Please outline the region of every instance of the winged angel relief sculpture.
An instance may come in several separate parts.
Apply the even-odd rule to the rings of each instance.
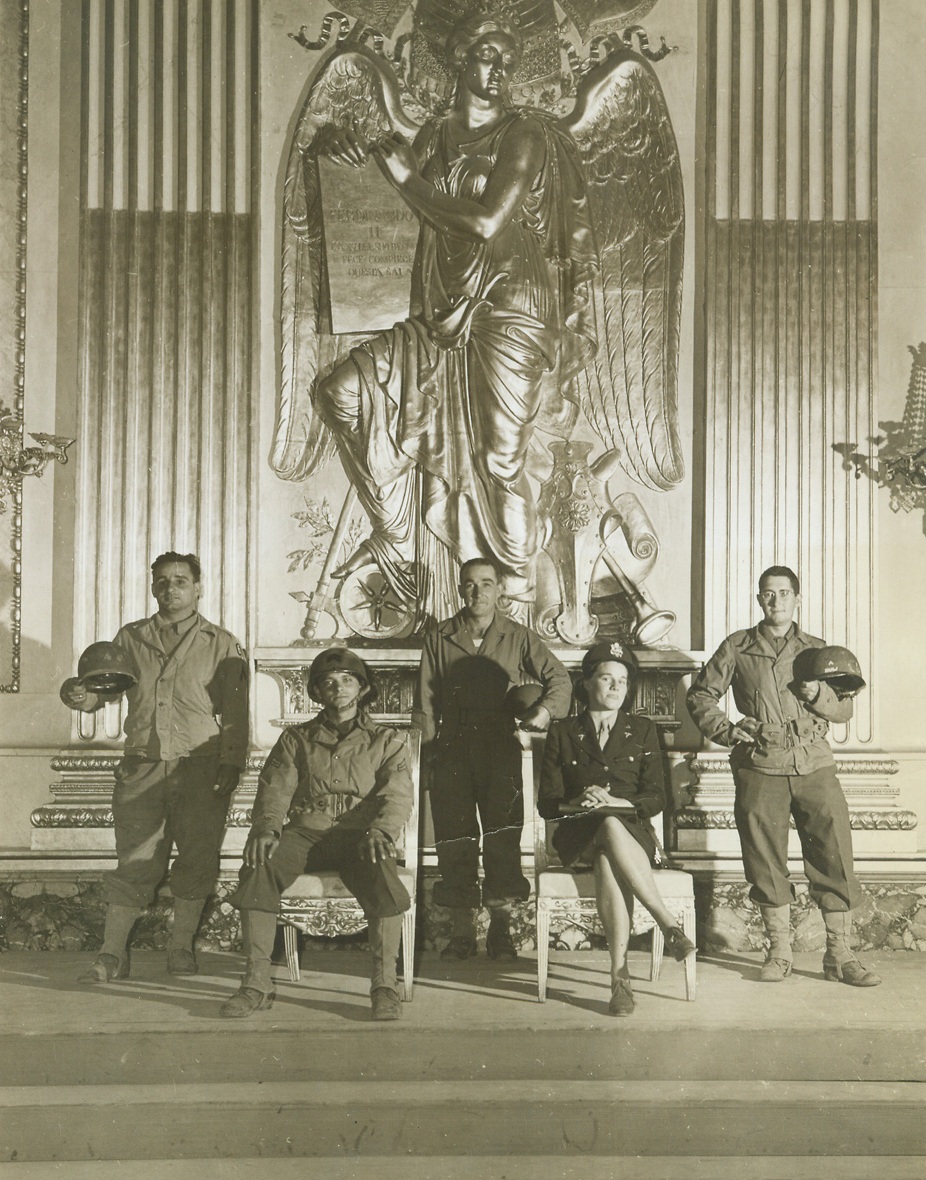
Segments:
[[[583,643],[597,628],[586,609],[591,572],[602,554],[617,577],[622,563],[602,521],[622,515],[599,492],[616,468],[647,489],[669,490],[684,477],[675,404],[683,245],[683,196],[677,148],[658,79],[645,58],[620,41],[579,76],[571,111],[563,117],[534,105],[515,105],[510,94],[525,52],[525,33],[514,6],[480,3],[451,24],[445,13],[444,56],[454,83],[447,106],[429,113],[387,59],[354,34],[339,42],[313,83],[297,124],[286,173],[282,270],[283,372],[272,466],[283,479],[304,480],[337,454],[370,523],[369,535],[341,561],[337,534],[325,575],[343,581],[375,570],[381,599],[405,604],[417,623],[455,610],[458,564],[473,555],[492,556],[505,574],[510,600],[533,600],[538,554],[559,555],[559,603],[533,603],[535,620],[545,605],[552,634],[559,616],[573,618],[561,637]],[[350,168],[378,167],[421,225],[412,277],[411,315],[387,330],[347,338],[326,332],[319,158]],[[557,518],[572,534],[592,528],[591,557],[579,571],[574,546],[556,541]],[[565,501],[592,509],[571,517],[556,509],[557,494],[534,490],[542,479],[566,481]],[[592,448],[568,442],[586,422],[605,448],[591,468],[584,458]],[[633,516],[651,553],[655,544],[642,509]],[[624,528],[624,550],[638,540]]]

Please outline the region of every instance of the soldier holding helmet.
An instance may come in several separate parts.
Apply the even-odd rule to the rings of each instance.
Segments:
[[[79,677],[64,681],[60,697],[69,707],[91,713],[126,693],[125,746],[113,793],[113,817],[118,865],[102,882],[107,906],[103,946],[95,961],[80,978],[83,982],[102,983],[129,975],[128,944],[130,932],[167,872],[172,845],[178,847],[170,878],[175,907],[167,967],[173,975],[191,975],[198,970],[192,944],[206,899],[215,887],[229,802],[248,754],[248,670],[244,652],[233,635],[203,618],[196,609],[201,593],[201,567],[196,555],[170,551],[157,557],[152,565],[152,593],[159,607],[156,615],[122,626],[113,644],[93,644],[81,657]]]
[[[521,749],[516,736],[510,691],[529,678],[542,686],[531,704],[525,699],[517,710],[521,730],[544,733],[552,719],[567,715],[572,687],[568,672],[537,634],[499,611],[500,572],[494,561],[480,556],[462,563],[458,588],[464,606],[456,615],[433,626],[424,640],[413,722],[421,729],[423,741],[431,746],[430,799],[440,879],[434,884],[433,900],[451,909],[452,935],[440,958],[461,961],[476,954],[476,914],[481,902],[491,911],[485,951],[493,959],[514,960],[518,955],[509,930],[512,904],[528,897],[530,886],[521,869],[520,841],[523,824]],[[481,836],[484,878],[481,888],[478,875]]]
[[[787,566],[772,566],[760,575],[757,600],[764,616],[758,626],[728,636],[695,679],[687,697],[689,711],[704,735],[712,741],[732,747],[730,760],[736,787],[735,819],[741,842],[745,874],[763,918],[770,947],[759,977],[764,982],[781,982],[791,974],[790,904],[794,896],[787,865],[788,822],[792,816],[801,844],[811,897],[822,910],[826,933],[824,978],[857,986],[874,986],[882,981],[861,964],[850,947],[851,913],[862,896],[854,871],[849,814],[827,738],[830,723],[848,722],[853,712],[853,696],[864,684],[857,662],[848,650],[829,647],[792,623],[800,601],[800,582]],[[732,722],[718,704],[730,687],[742,718]]]

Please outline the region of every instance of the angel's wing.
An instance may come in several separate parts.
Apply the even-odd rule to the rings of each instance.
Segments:
[[[326,127],[351,126],[361,140],[373,143],[397,130],[412,139],[420,128],[408,120],[401,108],[397,80],[388,63],[361,45],[336,51],[327,61],[312,86],[298,118],[288,158],[284,183],[281,267],[281,368],[276,428],[270,462],[275,472],[286,480],[302,480],[324,464],[332,454],[334,444],[314,408],[313,393],[320,362],[334,365],[355,341],[349,337],[333,337],[325,330],[323,298],[326,287],[322,241],[322,211],[317,160]]]
[[[580,88],[573,113],[563,122],[577,143],[585,166],[590,213],[600,252],[601,274],[594,293],[599,345],[596,358],[580,378],[583,406],[594,429],[607,446],[618,449],[623,469],[643,486],[666,491],[684,478],[684,464],[677,423],[677,378],[684,249],[684,217],[682,177],[677,146],[660,84],[650,64],[631,50],[621,49],[589,73]]]

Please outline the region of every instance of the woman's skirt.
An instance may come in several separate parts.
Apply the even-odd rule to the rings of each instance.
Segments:
[[[558,822],[551,841],[563,865],[575,871],[586,871],[592,868],[594,859],[594,838],[605,817],[594,813],[563,817]],[[616,817],[645,851],[651,864],[656,864],[656,843],[652,827],[648,820],[642,820],[634,813],[629,812],[625,815],[619,813]]]

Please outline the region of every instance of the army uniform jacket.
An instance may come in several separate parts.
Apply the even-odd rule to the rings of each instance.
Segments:
[[[547,736],[542,760],[538,804],[539,814],[546,819],[560,818],[559,804],[575,799],[591,786],[604,786],[615,797],[632,801],[637,818],[645,821],[664,810],[666,799],[663,767],[656,726],[650,719],[620,710],[602,751],[589,713],[553,723]]]
[[[343,737],[321,712],[308,722],[286,728],[272,749],[260,775],[252,816],[251,835],[281,831],[286,824],[323,831],[334,826],[364,830],[375,827],[396,843],[413,807],[413,787],[407,745],[393,729],[376,724],[361,711],[353,728]]]
[[[439,726],[443,732],[451,732],[460,726],[505,727],[512,730],[512,718],[504,709],[505,696],[510,688],[530,680],[540,681],[542,693],[538,703],[548,710],[552,718],[564,717],[570,709],[572,686],[568,672],[535,632],[497,612],[478,648],[467,630],[463,611],[430,629],[424,641],[413,721],[422,731],[422,740],[426,742],[434,738]]]
[[[695,678],[687,695],[688,709],[704,735],[718,744],[731,745],[730,731],[733,724],[718,703],[731,686],[734,702],[741,715],[753,718],[762,725],[755,744],[741,743],[734,748],[733,763],[774,775],[804,775],[834,763],[834,757],[826,739],[830,722],[847,722],[853,714],[852,699],[840,699],[830,686],[821,680],[819,696],[813,703],[805,703],[792,691],[795,659],[805,650],[826,646],[823,640],[806,634],[794,625],[781,652],[776,652],[760,625],[728,636]]]
[[[218,757],[221,763],[240,768],[245,766],[249,741],[248,668],[244,652],[233,635],[197,614],[169,655],[160,641],[159,615],[127,624],[121,628],[113,641],[127,652],[137,668],[138,683],[126,692],[128,706],[124,724],[126,756],[138,756],[157,761],[169,761],[187,757]],[[99,705],[117,698],[100,695]]]

